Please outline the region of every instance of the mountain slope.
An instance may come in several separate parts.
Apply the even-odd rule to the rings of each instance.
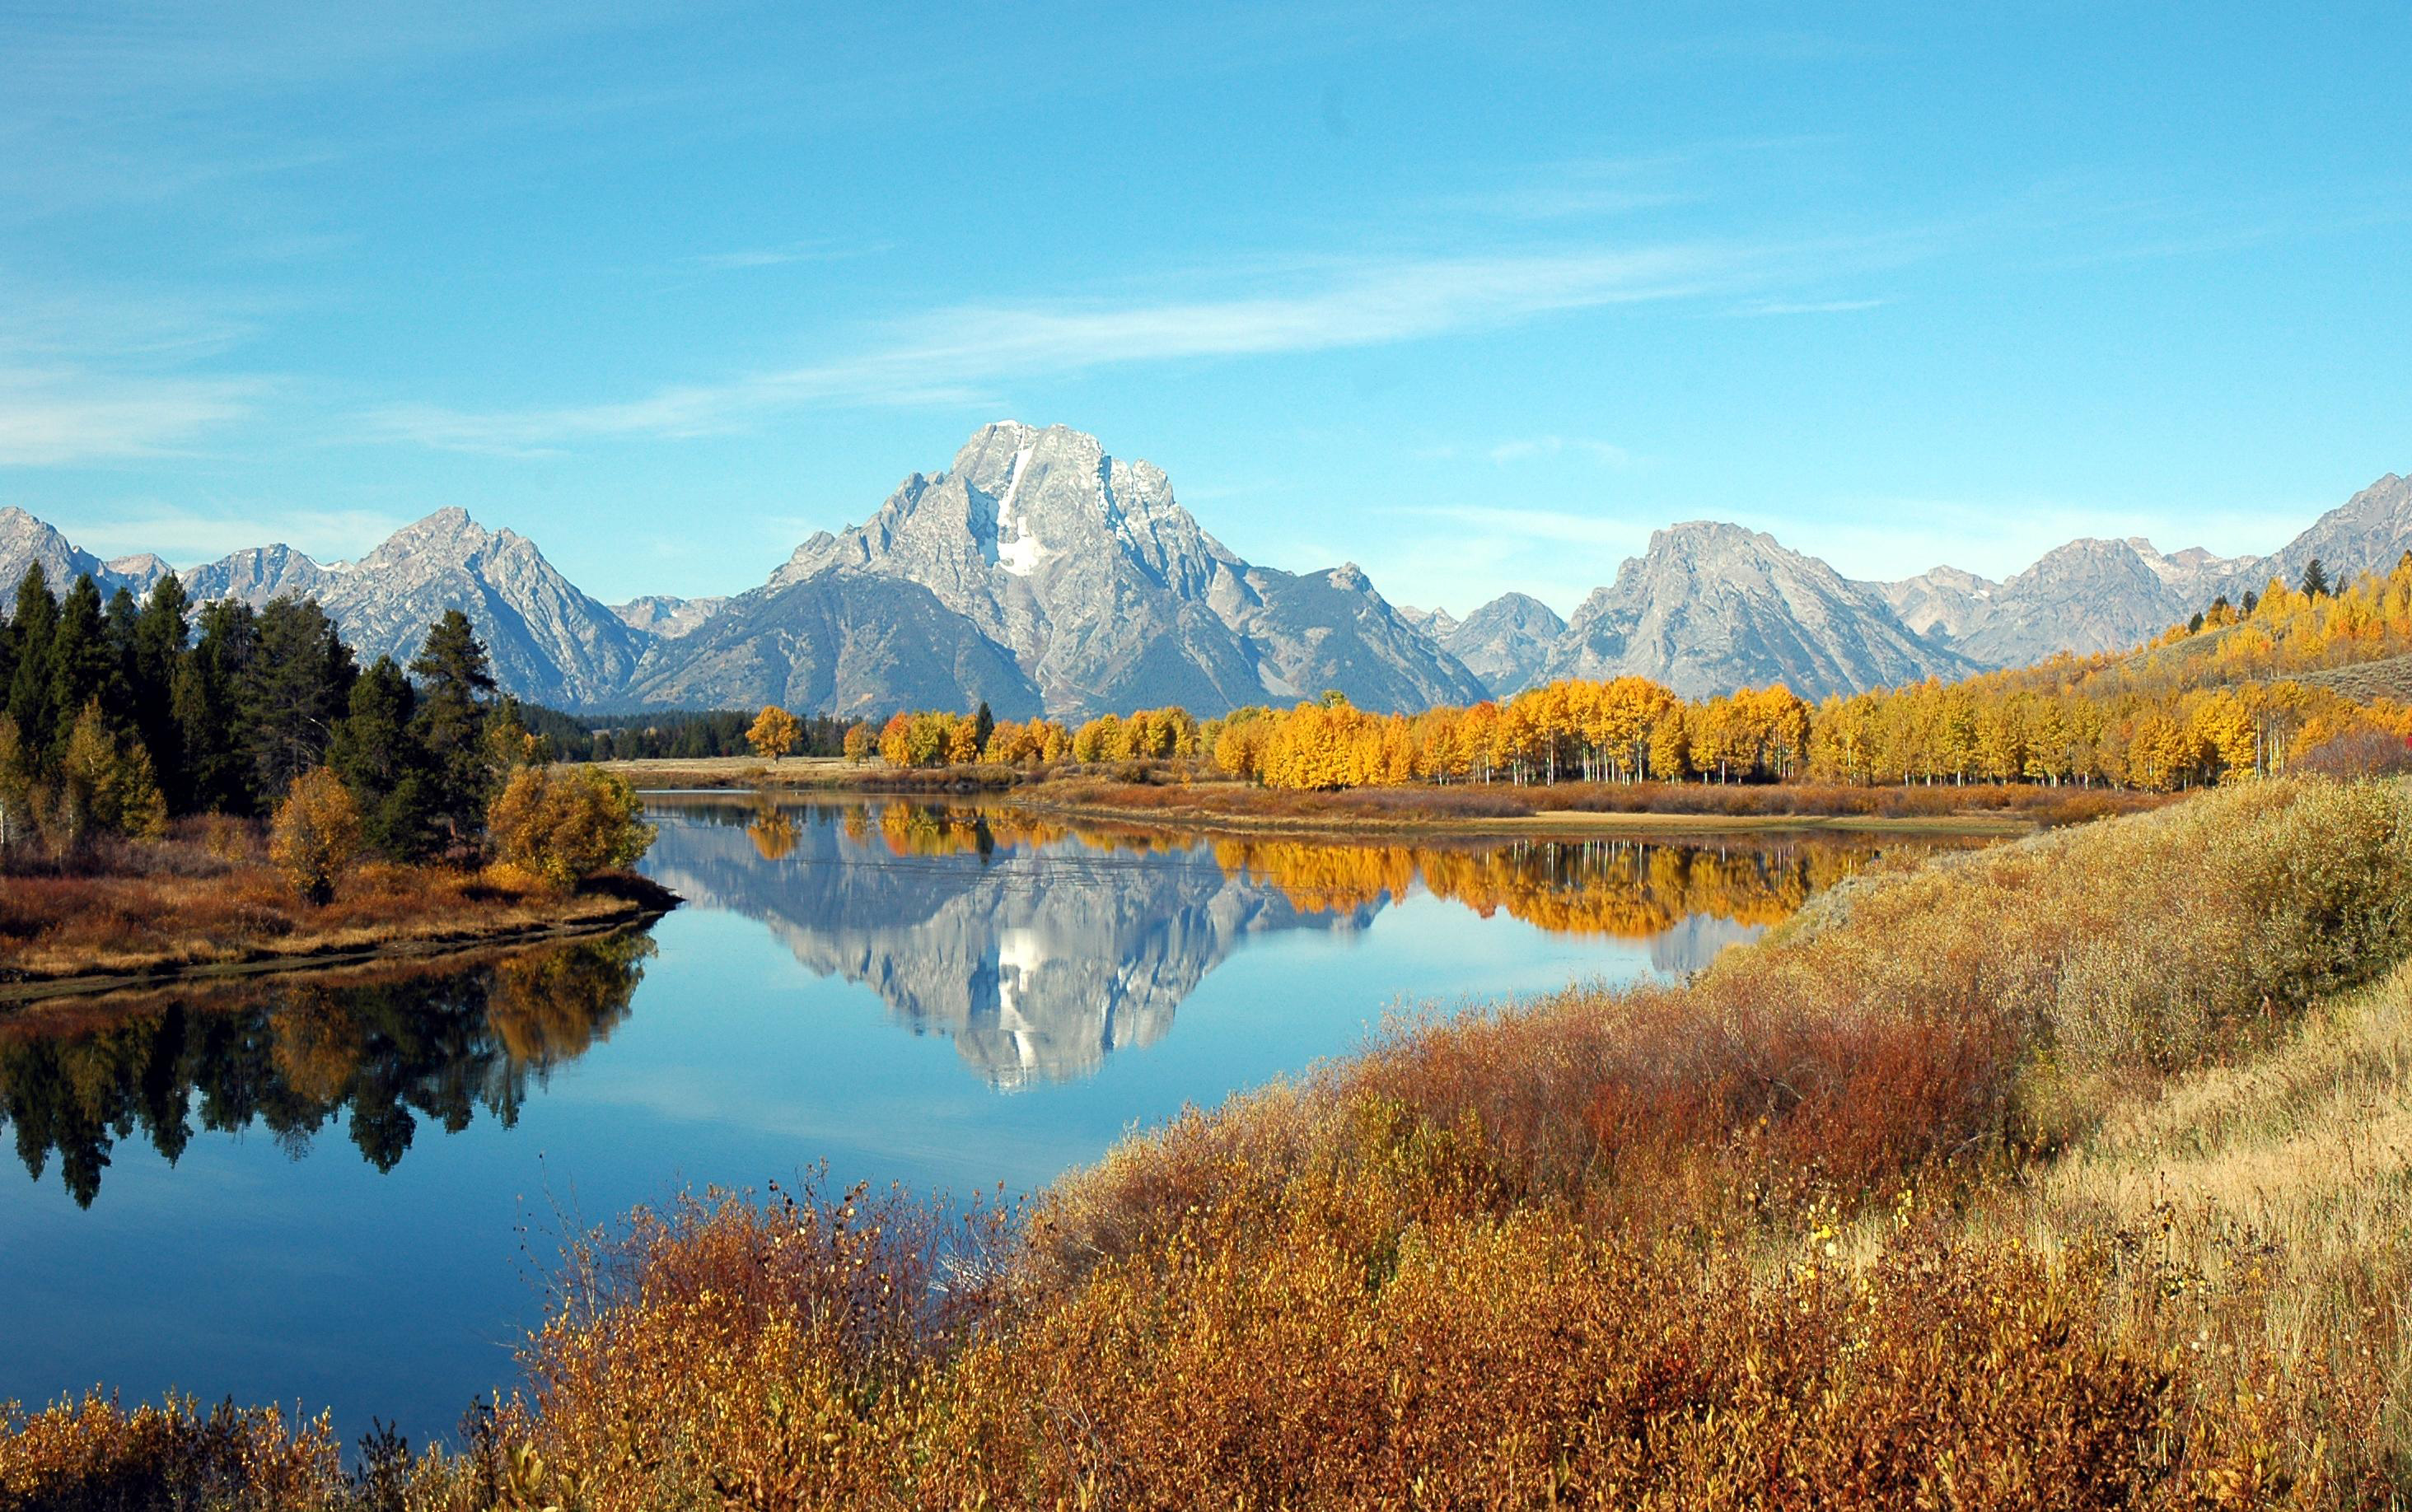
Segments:
[[[2364,572],[2388,573],[2412,546],[2412,478],[2389,473],[2354,495],[2346,503],[2322,515],[2314,524],[2272,555],[2239,565],[2227,582],[2232,598],[2248,589],[2258,592],[2274,576],[2294,586],[2312,559],[2318,558],[2331,581],[2348,581]]]
[[[896,579],[833,570],[743,595],[688,636],[657,642],[637,672],[630,692],[640,703],[690,707],[747,707],[767,703],[869,718],[906,708],[966,708],[984,699],[998,718],[1027,718],[1040,712],[1039,691],[1008,653],[944,605],[926,587]]]
[[[1578,609],[1544,668],[1545,679],[1640,675],[1656,680],[1684,697],[1702,697],[1780,680],[1804,697],[1855,692],[1937,676],[1955,678],[1974,669],[1966,659],[1907,630],[1877,589],[1845,580],[1824,562],[1788,550],[1770,536],[1729,524],[1696,521],[1655,533],[1645,557],[1625,560],[1610,586],[1596,590]]]

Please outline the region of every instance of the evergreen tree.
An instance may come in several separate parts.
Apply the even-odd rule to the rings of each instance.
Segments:
[[[100,587],[88,572],[79,577],[59,604],[59,624],[51,640],[51,712],[52,738],[64,744],[74,723],[81,718],[86,705],[97,703],[107,695],[116,658],[110,653],[109,624],[101,610]]]
[[[136,729],[137,693],[134,684],[136,643],[140,610],[131,591],[122,585],[110,595],[103,612],[109,668],[102,697],[104,711],[113,726],[128,730]]]
[[[2307,564],[2301,580],[2301,592],[2309,597],[2318,597],[2328,595],[2331,588],[2329,577],[2321,560],[2316,556]]]
[[[978,751],[983,753],[987,751],[995,727],[995,721],[988,702],[984,699],[979,702],[974,717],[974,727]]]
[[[127,673],[133,705],[133,724],[143,747],[150,753],[161,788],[172,809],[181,810],[191,806],[180,729],[172,706],[177,674],[187,656],[190,627],[187,617],[189,598],[180,580],[171,571],[153,587],[135,626]]]
[[[58,733],[51,697],[53,644],[58,618],[58,605],[39,563],[28,566],[18,587],[9,629],[12,666],[6,698],[7,712],[18,727],[20,738],[28,753],[47,752]]]
[[[301,775],[324,764],[336,722],[345,715],[357,670],[349,649],[341,639],[335,624],[315,601],[282,596],[271,601],[257,616],[257,644],[238,683],[237,703],[254,801],[263,810],[280,800]]]
[[[406,675],[390,657],[380,656],[352,685],[346,715],[335,726],[327,762],[351,791],[360,811],[364,841],[371,848],[393,860],[414,860],[427,853],[433,844],[432,785],[427,756],[413,727],[418,696]]]
[[[451,609],[432,625],[420,652],[408,668],[419,687],[413,726],[428,759],[432,787],[429,813],[454,847],[469,844],[482,832],[484,814],[496,782],[488,728],[496,686],[484,651],[466,615]]]
[[[243,766],[244,753],[237,735],[238,690],[257,645],[257,618],[251,607],[229,599],[204,605],[199,615],[199,636],[191,652],[181,659],[170,683],[170,712],[181,754],[180,775],[170,800],[187,809],[247,815],[258,812]]]

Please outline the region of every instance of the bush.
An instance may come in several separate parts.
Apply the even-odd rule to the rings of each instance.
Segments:
[[[322,766],[296,778],[272,819],[270,858],[305,901],[318,906],[331,901],[335,882],[358,857],[363,837],[359,807],[342,781]]]
[[[554,888],[567,889],[596,874],[632,865],[649,848],[654,831],[641,821],[641,804],[625,779],[591,767],[529,767],[518,769],[490,808],[487,823],[497,861]]]
[[[2367,726],[2359,726],[2335,736],[2294,759],[2289,770],[2300,774],[2352,779],[2398,776],[2412,772],[2412,743],[2391,732]]]

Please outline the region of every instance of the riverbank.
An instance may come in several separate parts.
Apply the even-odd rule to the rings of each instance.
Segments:
[[[1603,784],[1411,785],[1309,792],[1258,786],[1201,771],[1193,762],[1127,763],[1034,771],[990,765],[904,771],[824,757],[769,764],[737,757],[700,760],[605,763],[643,792],[743,791],[975,800],[1061,817],[1165,824],[1214,832],[1315,837],[1353,834],[1580,838],[1596,834],[1670,835],[1815,829],[2011,835],[2162,806],[2176,795],[2021,785],[1865,787],[1797,784]]]
[[[176,856],[169,861],[196,867],[193,873],[10,878],[0,891],[0,1010],[48,1000],[388,961],[422,959],[481,947],[531,944],[606,933],[648,921],[678,905],[677,895],[634,873],[610,873],[567,893],[513,888],[477,873],[438,867],[366,866],[342,879],[332,902],[316,908],[302,902],[271,868],[250,861],[210,863]]]

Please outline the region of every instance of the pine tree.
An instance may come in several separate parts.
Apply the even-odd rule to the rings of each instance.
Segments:
[[[404,673],[390,657],[380,656],[352,685],[346,715],[336,725],[328,753],[328,764],[350,790],[360,811],[364,843],[380,854],[400,861],[417,860],[431,849],[433,835],[429,763],[413,727],[418,695]]]
[[[191,653],[182,659],[172,678],[170,704],[182,757],[182,807],[239,815],[258,813],[243,766],[243,752],[236,726],[239,686],[257,647],[257,618],[251,607],[228,599],[204,605],[199,616],[199,636]]]
[[[0,852],[21,843],[32,830],[32,812],[36,775],[30,755],[12,717],[0,712]]]
[[[18,585],[9,629],[12,666],[6,696],[6,712],[18,727],[20,738],[34,760],[50,749],[56,732],[51,697],[52,657],[59,607],[39,563],[31,564]]]
[[[89,574],[80,575],[62,602],[51,644],[50,706],[54,739],[63,744],[71,727],[87,705],[105,697],[111,678],[113,661],[98,587]]]
[[[2331,590],[2330,580],[2322,561],[2316,556],[2307,564],[2301,580],[2301,592],[2307,597],[2316,598],[2327,595]]]
[[[102,695],[104,712],[113,727],[125,730],[135,729],[138,697],[135,683],[135,658],[140,609],[132,592],[122,585],[110,595],[104,612],[109,668]]]
[[[482,833],[485,811],[497,781],[487,731],[496,686],[484,650],[465,614],[452,609],[434,623],[409,670],[419,686],[414,728],[429,760],[432,785],[430,814],[455,847],[469,845]]]
[[[192,807],[191,784],[185,771],[182,730],[173,712],[177,674],[189,654],[188,595],[177,576],[170,571],[153,587],[135,627],[129,671],[135,728],[156,766],[158,782],[172,810],[181,811]]]
[[[345,714],[357,669],[334,623],[315,601],[278,597],[259,611],[255,650],[238,681],[236,705],[242,724],[248,778],[256,805],[263,809],[280,800],[301,775],[323,764],[335,723]]]

